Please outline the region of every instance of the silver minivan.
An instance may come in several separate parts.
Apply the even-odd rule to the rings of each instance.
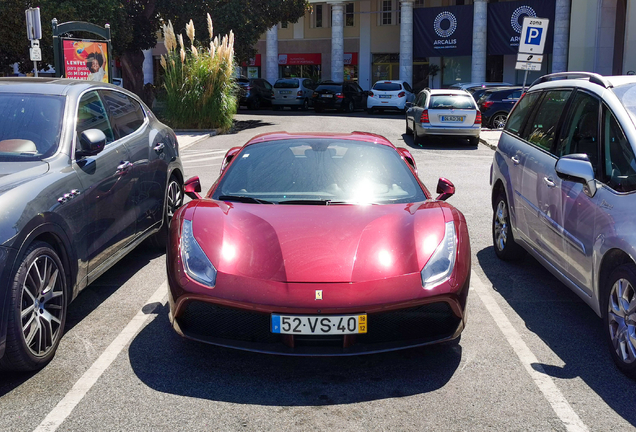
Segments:
[[[505,260],[518,259],[528,252],[585,301],[603,320],[604,331],[614,362],[627,375],[636,379],[636,217],[636,76],[604,77],[596,74],[564,72],[545,76],[536,81],[522,97],[510,113],[493,159],[491,174],[493,217],[492,228],[494,249],[498,257]]]
[[[316,85],[311,79],[301,78],[283,78],[276,81],[274,85],[274,98],[272,102],[274,109],[279,109],[287,106],[293,109],[299,109],[307,110],[310,106]]]

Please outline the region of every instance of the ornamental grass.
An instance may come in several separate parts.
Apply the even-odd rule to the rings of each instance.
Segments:
[[[218,128],[224,131],[230,128],[238,107],[235,94],[234,73],[234,37],[233,32],[220,38],[213,36],[213,27],[209,13],[207,16],[210,39],[209,45],[196,45],[194,24],[191,19],[186,26],[186,34],[190,43],[189,48],[184,42],[183,34],[176,35],[171,22],[163,26],[164,42],[168,53],[161,56],[161,64],[165,72],[165,83],[166,97],[165,116],[172,128],[189,129],[207,129]]]

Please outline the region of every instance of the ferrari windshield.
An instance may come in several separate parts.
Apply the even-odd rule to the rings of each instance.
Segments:
[[[426,196],[413,174],[393,147],[360,141],[324,138],[281,140],[249,145],[239,153],[220,182],[212,198],[217,199],[256,203],[302,204],[379,204],[415,202],[426,200]]]
[[[65,99],[60,96],[52,96],[33,94],[0,93],[0,161],[28,161],[39,160],[55,153],[59,144]]]

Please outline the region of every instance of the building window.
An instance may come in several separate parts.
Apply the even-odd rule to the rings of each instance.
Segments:
[[[313,6],[313,10],[311,16],[311,26],[314,28],[326,28],[330,26],[330,19],[331,9],[328,5],[324,4],[318,4]]]
[[[382,0],[381,3],[381,24],[384,25],[391,25],[392,23],[392,0]]]
[[[345,26],[349,27],[353,27],[355,22],[354,17],[354,3],[347,3],[345,6]]]
[[[414,7],[425,7],[425,0],[415,0],[414,5]]]
[[[281,22],[281,28],[288,28],[288,22]]]

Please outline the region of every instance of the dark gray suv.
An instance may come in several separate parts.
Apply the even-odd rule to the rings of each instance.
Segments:
[[[133,94],[112,85],[77,80],[13,78],[0,80],[0,369],[34,370],[42,367],[52,359],[63,333],[68,304],[88,285],[149,236],[159,247],[167,242],[167,226],[174,211],[183,201],[183,170],[179,157],[176,136],[170,128],[159,122],[149,109]]]
[[[511,111],[494,156],[491,176],[493,215],[492,231],[495,252],[503,260],[519,258],[527,251],[584,300],[603,320],[605,333],[612,357],[620,369],[630,377],[636,378],[636,228],[634,214],[636,204],[636,76],[605,77],[589,73],[559,73],[545,76],[536,81]]]

